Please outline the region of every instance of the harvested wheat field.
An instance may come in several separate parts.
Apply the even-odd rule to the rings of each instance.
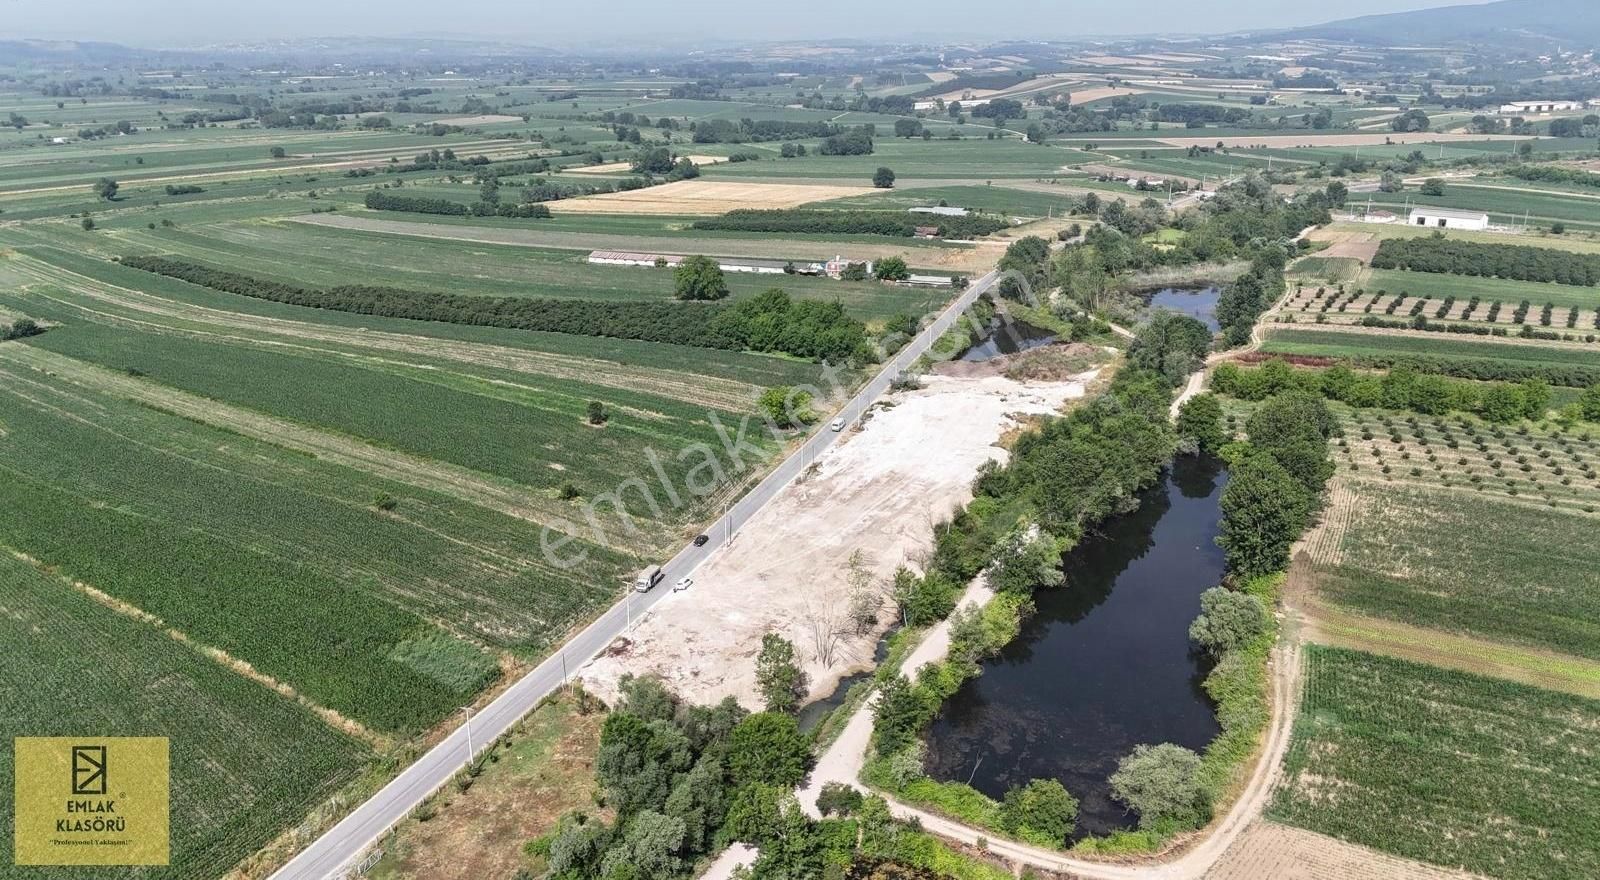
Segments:
[[[729,182],[719,181],[687,180],[632,191],[602,194],[550,203],[551,210],[557,213],[586,213],[652,215],[715,215],[738,209],[769,209],[788,208],[812,202],[867,194],[877,191],[870,187]]]
[[[1206,880],[1390,880],[1466,880],[1479,876],[1423,864],[1387,855],[1320,834],[1258,820],[1238,838],[1206,876]]]
[[[560,169],[565,173],[592,174],[629,173],[633,166],[631,162],[612,162],[608,163]],[[728,161],[726,157],[703,155],[689,155],[689,159],[698,166],[719,164]]]
[[[1106,87],[1100,87],[1071,91],[1071,103],[1077,105],[1108,98],[1120,97],[1144,94],[1148,90],[1141,89]]]
[[[1325,258],[1352,258],[1360,260],[1364,264],[1368,264],[1376,253],[1380,243],[1377,233],[1355,230],[1323,227],[1314,231],[1309,237],[1311,241],[1329,241],[1331,246],[1315,254]]]

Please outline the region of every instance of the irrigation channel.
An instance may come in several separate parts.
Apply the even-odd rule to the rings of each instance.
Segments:
[[[1221,581],[1224,555],[1214,542],[1220,521],[1219,499],[1227,477],[1221,461],[1180,455],[1151,488],[1140,494],[1138,508],[1102,525],[1064,557],[1066,585],[1036,594],[1037,612],[1024,623],[1021,634],[950,699],[928,733],[927,771],[937,779],[967,782],[996,799],[1033,778],[1057,778],[1080,802],[1078,837],[1134,827],[1137,819],[1111,797],[1109,779],[1119,760],[1139,744],[1172,742],[1200,752],[1219,731],[1213,704],[1200,686],[1211,664],[1189,644],[1187,629],[1198,612],[1200,593]]]

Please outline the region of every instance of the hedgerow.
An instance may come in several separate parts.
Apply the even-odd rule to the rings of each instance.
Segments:
[[[1577,253],[1551,248],[1475,242],[1436,236],[1409,239],[1391,238],[1383,241],[1371,262],[1372,268],[1393,269],[1554,283],[1578,286],[1593,286],[1600,282],[1600,254]]]

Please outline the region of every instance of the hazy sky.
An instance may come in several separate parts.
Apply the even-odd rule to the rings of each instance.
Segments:
[[[601,0],[597,2],[496,0],[450,3],[433,0],[0,0],[0,38],[28,37],[105,40],[143,46],[169,46],[315,36],[476,36],[558,45],[634,43],[642,47],[699,40],[779,40],[833,36],[973,38],[1039,38],[1097,34],[1215,32],[1308,24],[1365,14],[1425,8],[1478,0],[1342,0],[1338,4],[1277,0],[1029,0],[804,0],[795,3],[778,0]]]

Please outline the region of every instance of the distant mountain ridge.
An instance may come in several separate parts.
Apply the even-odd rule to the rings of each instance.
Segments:
[[[1444,43],[1498,41],[1502,43],[1550,42],[1580,50],[1600,47],[1600,4],[1592,0],[1501,0],[1483,5],[1452,6],[1396,13],[1371,15],[1289,30],[1290,36],[1348,40],[1381,45],[1433,45]]]

